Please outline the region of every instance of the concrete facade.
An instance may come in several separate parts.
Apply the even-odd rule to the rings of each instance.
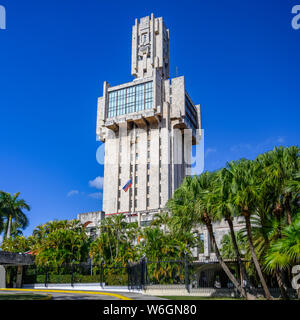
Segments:
[[[97,135],[100,141],[105,143],[104,185],[103,192],[103,210],[106,215],[121,213],[125,213],[134,220],[147,221],[147,215],[156,213],[160,210],[164,209],[167,202],[189,171],[189,161],[191,160],[192,144],[196,144],[198,132],[201,128],[200,117],[200,106],[193,103],[188,95],[186,90],[184,76],[169,80],[169,31],[165,26],[162,18],[155,18],[153,14],[135,21],[132,31],[132,65],[131,72],[135,79],[131,82],[111,87],[106,81],[103,87],[103,96],[98,99],[97,126]],[[126,193],[122,188],[131,178],[131,187]]]
[[[140,226],[147,226],[151,221],[153,215],[164,210],[167,202],[186,176],[191,174],[191,164],[192,146],[197,144],[201,138],[201,110],[200,105],[195,105],[187,92],[184,76],[170,79],[170,72],[169,31],[166,27],[162,18],[156,18],[152,15],[135,20],[135,24],[132,29],[132,48],[131,71],[134,80],[120,85],[112,86],[105,81],[103,85],[103,96],[98,98],[97,121],[96,137],[105,144],[104,182],[103,191],[103,213],[99,215],[82,214],[77,217],[85,223],[90,220],[90,226],[96,226],[101,216],[107,216],[124,213],[128,221],[137,221]],[[200,227],[204,243],[204,252],[200,252],[195,249],[194,256],[202,259],[211,256],[211,248],[208,234],[205,227]],[[228,226],[224,222],[215,226],[217,243],[219,244],[224,234],[229,232]],[[127,182],[131,179],[131,186],[126,193],[122,188]],[[240,223],[234,222],[238,227]]]

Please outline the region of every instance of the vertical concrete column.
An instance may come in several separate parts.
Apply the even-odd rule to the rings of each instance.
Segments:
[[[6,288],[6,271],[4,267],[5,266],[0,265],[0,288]]]
[[[158,109],[156,110],[158,110],[162,108],[162,104],[163,84],[162,78],[159,69],[155,69],[154,73],[153,74],[153,107]]]
[[[138,226],[141,227],[141,212],[138,212]]]
[[[201,126],[201,105],[199,104],[197,105],[195,105],[197,113],[198,119],[198,128],[200,131],[202,127]]]
[[[132,59],[131,70],[131,74],[136,77],[137,76],[138,66],[137,52],[138,42],[138,21],[139,20],[135,19],[135,24],[132,28]]]
[[[174,170],[173,168],[174,173],[173,184],[174,185],[173,192],[179,187],[180,183],[182,180],[182,160],[183,156],[182,152],[183,152],[182,138],[182,134],[180,129],[173,128],[173,162]]]
[[[163,36],[163,31],[164,25],[163,27],[163,22],[162,18],[157,18],[158,22],[158,35],[156,38],[156,55],[158,58],[158,62],[159,62],[158,66],[159,68],[163,68],[164,59],[163,58],[163,41],[164,43]]]
[[[204,231],[203,229],[204,243],[204,253],[205,257],[209,257],[210,255],[210,239],[208,231],[205,229]]]
[[[162,149],[162,167],[161,171],[162,175],[161,178],[162,190],[161,207],[164,208],[167,202],[172,196],[172,162],[171,139],[171,122],[170,117],[171,113],[170,84],[170,80],[165,80],[163,83],[163,92],[162,94],[164,102],[163,103],[162,116],[163,114],[162,121],[161,139]]]
[[[107,129],[106,130],[105,155],[104,179],[103,200],[103,210],[106,214],[111,213],[117,213],[118,190],[119,184],[118,180],[119,154],[119,138],[114,131]]]
[[[137,151],[136,138],[136,130],[134,126],[133,126],[129,132],[128,135],[130,146],[130,158],[129,171],[130,177],[132,181],[132,185],[129,191],[129,205],[130,211],[132,214],[135,210],[134,204],[135,192],[135,187],[136,183],[135,178],[135,155]]]
[[[190,129],[185,129],[184,132],[184,174],[183,178],[188,175],[191,175],[191,163],[192,145],[192,130]]]
[[[22,286],[22,282],[23,270],[23,266],[20,266],[20,264],[17,268],[17,273],[16,284],[16,288],[21,288]]]
[[[120,152],[121,161],[120,162],[120,166],[121,172],[119,176],[121,181],[120,198],[120,212],[129,212],[130,190],[126,192],[121,188],[129,181],[130,177],[130,137],[128,133],[127,125],[127,121],[119,125]]]
[[[101,104],[100,105],[100,109],[99,111],[100,115],[100,119],[104,121],[106,118],[106,107],[108,106],[108,102],[109,98],[108,89],[110,86],[108,82],[106,81],[104,81],[103,88],[103,100]]]
[[[180,117],[185,115],[185,81],[184,76],[183,76],[172,79],[172,117],[180,118]]]
[[[101,129],[101,127],[104,123],[104,112],[105,106],[103,101],[104,101],[103,97],[99,97],[98,99],[97,116],[97,122],[96,131],[97,135],[100,135]]]
[[[151,35],[151,40],[150,38],[151,44],[151,53],[150,51],[151,58],[151,62],[152,68],[154,68],[154,64],[155,50],[155,18],[153,12],[151,15],[150,25]]]
[[[136,173],[136,174],[138,178],[138,182],[135,187],[137,188],[137,210],[146,210],[146,201],[147,179],[147,126],[137,128],[138,136],[138,144],[137,142],[138,151],[137,149],[138,157],[136,164],[138,165],[138,169]]]
[[[161,207],[164,208],[171,195],[170,176],[171,172],[170,171],[170,137],[168,128],[161,128],[161,133],[160,133],[162,149],[162,155],[161,153],[162,158],[161,165],[162,166],[161,171]]]
[[[159,183],[160,185],[159,176],[159,172],[160,152],[159,133],[159,129],[158,125],[152,125],[151,128],[150,152],[150,195],[151,193],[150,202],[150,209],[155,209],[159,208]]]
[[[175,161],[174,143],[174,133],[173,126],[171,126],[170,133],[170,153],[171,161],[170,165],[171,173],[171,197],[174,193],[175,189],[175,176],[176,178],[175,170],[174,159]]]

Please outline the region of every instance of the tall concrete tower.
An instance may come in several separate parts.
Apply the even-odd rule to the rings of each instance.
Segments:
[[[135,21],[132,31],[132,60],[131,73],[134,77],[134,81],[111,87],[106,81],[103,87],[103,96],[98,99],[97,126],[97,135],[100,141],[105,142],[105,152],[103,202],[103,210],[106,215],[125,213],[129,221],[137,221],[143,226],[152,220],[152,215],[164,209],[167,202],[186,175],[190,174],[190,162],[192,150],[192,145],[197,143],[197,129],[201,129],[200,105],[194,105],[186,90],[184,76],[170,80],[169,31],[166,27],[162,18],[155,18],[153,14]],[[131,186],[126,192],[122,189],[130,179]]]

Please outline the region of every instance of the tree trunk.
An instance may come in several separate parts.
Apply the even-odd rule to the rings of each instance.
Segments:
[[[251,230],[250,217],[248,213],[245,213],[243,214],[245,218],[247,232],[249,244],[250,249],[253,261],[259,277],[264,290],[265,294],[267,300],[271,300],[272,298],[263,275],[261,269],[257,256],[255,252],[253,243],[252,238]]]
[[[13,217],[9,216],[8,226],[6,238],[9,239],[11,234],[11,226],[12,218]]]
[[[113,261],[113,256],[112,249],[111,245],[109,231],[108,233],[108,239],[110,251],[111,257],[111,261]]]
[[[119,233],[117,229],[117,240],[116,253],[116,259],[118,257],[119,243]]]
[[[220,253],[213,233],[213,229],[210,218],[207,215],[205,218],[205,223],[207,227],[210,237],[213,247],[219,263],[226,274],[233,284],[243,297],[247,299],[247,294],[243,288],[240,285],[223,260]]]
[[[232,240],[234,249],[241,273],[243,279],[251,286],[251,284],[249,280],[246,272],[245,267],[241,259],[241,258],[238,246],[236,240],[233,224],[231,217],[230,217],[226,219],[226,220],[229,226]],[[249,295],[248,299],[256,299],[256,297],[255,296],[250,294],[247,292],[247,295]],[[244,287],[241,279],[241,285],[244,289]],[[244,290],[248,291],[246,289]]]
[[[292,223],[291,209],[290,206],[290,197],[289,194],[286,198],[285,205],[285,209],[287,216],[288,224],[291,225]]]
[[[278,270],[275,270],[275,274],[278,285],[280,289],[281,295],[284,300],[289,300],[289,297],[287,293],[286,288],[284,284],[282,276],[282,272]],[[279,224],[282,217],[282,213],[283,211],[279,203],[278,207],[279,209],[275,211],[275,215],[277,219],[277,220]],[[281,236],[281,231],[279,227],[277,231],[278,233],[277,237],[280,239],[282,235]],[[269,239],[267,238],[265,239],[266,245],[266,247],[269,247]]]
[[[285,300],[289,300],[289,297],[287,293],[286,289],[284,285],[280,271],[276,270],[275,273],[276,277],[281,293],[282,298]]]

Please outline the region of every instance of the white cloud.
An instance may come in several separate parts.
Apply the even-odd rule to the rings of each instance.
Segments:
[[[88,194],[88,197],[96,199],[101,199],[102,197],[102,193],[101,192],[98,192],[94,193]]]
[[[67,197],[69,197],[79,194],[79,191],[77,190],[72,190],[67,193]]]
[[[207,148],[205,154],[205,156],[207,156],[212,153],[216,153],[218,151],[214,148]]]
[[[96,188],[97,189],[102,189],[103,187],[103,179],[104,181],[103,177],[97,176],[99,177],[97,177],[93,180],[89,181],[89,186],[92,187]]]
[[[230,149],[231,152],[241,152],[246,150],[248,151],[254,148],[253,147],[251,144],[240,143],[242,144],[240,144],[231,146]]]
[[[277,145],[285,142],[285,138],[281,136],[276,137],[278,138],[269,138],[255,144],[243,143],[237,145],[233,145],[230,149],[231,152],[235,152],[239,153],[250,152],[254,155],[268,151],[273,150],[275,146],[279,146]]]

